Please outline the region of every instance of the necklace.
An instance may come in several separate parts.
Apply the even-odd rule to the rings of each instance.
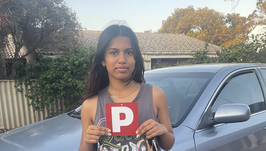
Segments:
[[[125,98],[129,96],[135,92],[139,87],[139,84],[132,92],[125,96],[120,97],[114,96],[108,92],[108,94],[111,96],[109,97],[115,98],[119,98],[117,99],[124,98]]]

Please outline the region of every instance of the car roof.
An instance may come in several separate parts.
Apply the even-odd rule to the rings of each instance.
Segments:
[[[231,68],[231,70],[243,68],[250,67],[257,67],[261,66],[266,67],[266,64],[245,63],[227,63],[225,64],[202,64],[186,65],[171,67],[162,68],[158,69],[150,70],[145,72],[146,76],[147,74],[160,73],[170,73],[187,72],[205,72],[216,73],[222,69]]]

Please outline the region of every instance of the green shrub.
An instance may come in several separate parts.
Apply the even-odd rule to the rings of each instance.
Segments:
[[[68,53],[56,58],[40,57],[40,59],[30,63],[25,64],[17,63],[15,66],[17,75],[16,78],[17,86],[18,90],[22,91],[21,86],[23,84],[29,88],[26,95],[31,101],[30,105],[36,110],[46,109],[50,109],[49,116],[54,116],[71,110],[82,104],[81,101],[82,93],[86,86],[86,79],[89,69],[89,63],[91,54],[93,51],[93,47],[84,48],[80,48],[76,47]],[[53,107],[59,101],[64,101],[65,110],[62,109],[56,112]]]

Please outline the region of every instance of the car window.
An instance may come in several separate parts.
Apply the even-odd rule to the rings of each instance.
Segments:
[[[178,126],[189,112],[193,105],[196,100],[212,77],[213,77],[213,73],[180,73],[172,74],[166,73],[168,74],[153,74],[145,75],[146,82],[155,86],[159,87],[164,90],[165,93],[167,98],[169,111],[169,115],[171,123],[174,126]]]
[[[265,82],[266,82],[266,69],[260,69],[262,76]]]
[[[243,73],[233,77],[228,80],[225,84],[223,88],[220,92],[213,105],[212,104],[212,109],[213,113],[215,113],[218,107],[223,104],[239,103],[246,104],[250,107],[251,113],[261,112],[259,111],[265,110],[265,105],[263,96],[261,88],[259,82],[255,73],[253,72],[249,72],[247,73]]]
[[[183,95],[183,97],[193,97],[197,96],[197,95],[200,91],[202,87],[206,82],[207,79],[197,78],[172,78],[173,81],[176,88],[179,93]]]

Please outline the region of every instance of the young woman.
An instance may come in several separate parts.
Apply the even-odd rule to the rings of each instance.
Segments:
[[[99,37],[96,54],[94,55],[91,68],[88,79],[88,87],[86,91],[86,99],[83,104],[81,112],[82,130],[81,141],[79,150],[82,151],[107,150],[127,151],[136,150],[148,151],[155,150],[160,150],[160,148],[167,150],[171,149],[175,140],[169,118],[167,100],[165,94],[162,89],[146,84],[143,77],[144,71],[143,61],[136,36],[130,28],[122,25],[111,25],[104,30]],[[106,127],[105,103],[115,103],[127,102],[138,102],[139,118],[139,127],[136,132],[136,136],[111,136],[111,130]]]

